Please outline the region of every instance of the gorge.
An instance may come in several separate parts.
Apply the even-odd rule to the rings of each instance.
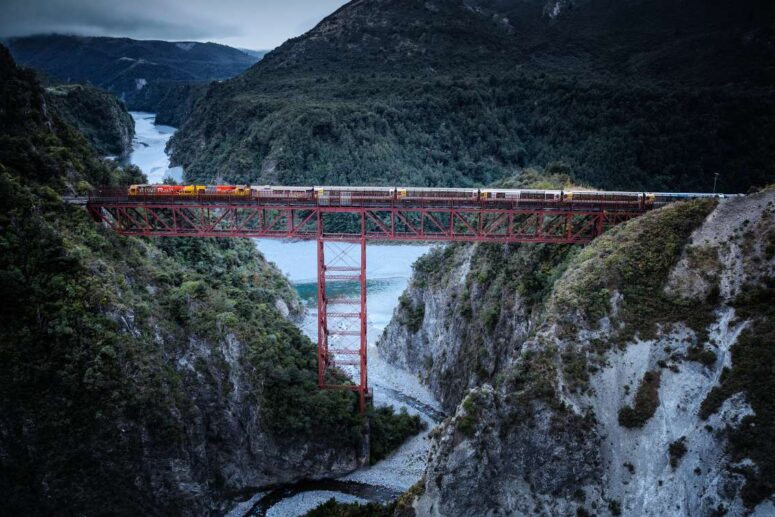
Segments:
[[[409,277],[412,263],[430,248],[426,246],[368,245],[366,254],[375,259],[367,265],[369,326],[370,356],[369,371],[375,406],[391,406],[397,412],[404,408],[422,418],[427,430],[413,438],[386,459],[341,477],[338,482],[331,480],[316,481],[308,480],[261,492],[230,510],[235,515],[244,512],[249,515],[292,516],[300,515],[332,497],[342,501],[383,502],[390,501],[419,481],[425,466],[424,459],[428,451],[428,432],[441,421],[442,413],[432,396],[411,376],[381,361],[373,345],[388,322]],[[313,341],[317,339],[316,300],[316,247],[314,242],[304,241],[286,243],[269,239],[255,240],[257,249],[267,261],[284,273],[299,295],[302,317],[297,322],[305,334]],[[137,126],[134,150],[129,156],[129,162],[138,167],[152,182],[160,182],[169,177],[180,181],[180,168],[170,168],[165,146],[175,128],[154,124],[154,114],[131,112]],[[280,313],[298,314],[299,308],[283,308]],[[342,284],[343,293],[358,286]]]
[[[775,516],[775,312],[775,4],[754,0],[343,0],[321,21],[290,20],[295,29],[264,54],[223,45],[232,22],[254,35],[273,29],[261,19],[272,9],[296,3],[226,2],[216,7],[167,0],[94,36],[27,33],[0,44],[0,486],[2,515],[188,515],[352,517],[545,516]],[[206,185],[293,185],[389,186],[744,194],[676,202],[631,219],[586,244],[467,244],[399,246],[371,242],[367,248],[369,372],[375,403],[361,417],[355,393],[317,389],[315,243],[247,239],[120,237],[92,219],[77,201],[98,188],[164,182]],[[138,6],[106,0],[88,8],[127,17]],[[64,0],[40,7],[40,13],[59,11],[63,23],[81,13]],[[122,37],[132,23],[160,32],[151,41]],[[81,28],[100,21],[92,15],[76,21]],[[161,16],[171,5],[179,20]],[[335,378],[346,383],[347,367]]]

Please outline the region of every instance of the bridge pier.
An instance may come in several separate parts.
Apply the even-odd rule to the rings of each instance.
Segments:
[[[367,315],[366,240],[364,236],[356,240],[327,239],[321,235],[317,238],[318,292],[318,383],[322,389],[351,389],[359,394],[359,410],[362,415],[366,407],[366,399],[369,395],[367,363]],[[329,372],[329,368],[346,368],[358,384],[342,384],[341,373]],[[348,295],[348,284],[357,283],[358,289],[356,293]]]

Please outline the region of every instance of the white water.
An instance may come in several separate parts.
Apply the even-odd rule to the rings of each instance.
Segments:
[[[410,414],[419,414],[428,426],[426,431],[409,440],[387,458],[372,466],[356,471],[340,479],[385,487],[404,492],[420,479],[424,470],[429,446],[428,434],[436,423],[433,418],[441,408],[428,390],[420,384],[416,377],[385,363],[380,358],[374,346],[379,336],[390,320],[395,307],[410,278],[412,263],[429,250],[430,246],[382,245],[367,245],[367,300],[369,355],[369,382],[374,394],[374,405],[391,405],[397,410],[405,406]],[[316,273],[317,254],[315,241],[291,242],[275,240],[256,240],[258,249],[283,272],[296,287],[306,307],[306,315],[301,329],[316,342]],[[169,166],[169,158],[165,151],[166,144],[176,129],[170,126],[154,125],[155,113],[131,112],[135,125],[135,137],[129,162],[139,167],[146,175],[150,183],[160,183],[168,177],[182,182],[183,168]],[[294,517],[303,514],[333,497],[342,502],[365,501],[346,493],[320,490],[301,492],[282,500],[269,509],[267,515],[271,517]],[[242,515],[251,508],[249,503],[236,506],[230,514]],[[261,496],[257,494],[250,501],[257,501]],[[405,405],[407,400],[416,407]]]
[[[147,175],[149,183],[162,183],[166,178],[171,178],[178,182],[182,181],[183,168],[179,167],[170,167],[169,158],[165,151],[166,144],[175,132],[176,128],[169,126],[153,124],[156,117],[154,113],[138,112],[129,112],[135,122],[135,137],[133,141],[133,149],[128,158],[130,163],[138,166]]]

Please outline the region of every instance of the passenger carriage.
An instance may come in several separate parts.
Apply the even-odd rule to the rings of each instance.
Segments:
[[[347,187],[325,186],[316,186],[314,189],[315,197],[320,205],[360,205],[366,203],[391,203],[395,198],[395,193],[396,189],[393,187]]]
[[[660,207],[672,202],[679,200],[710,198],[723,198],[737,195],[732,195],[709,193],[679,193],[659,192],[646,194],[654,198],[653,206]]]
[[[396,190],[396,201],[418,201],[427,202],[458,201],[464,200],[467,201],[478,201],[479,195],[479,189],[463,188],[414,188],[398,187]]]
[[[302,201],[312,201],[315,199],[314,194],[314,189],[311,187],[297,186],[251,186],[251,198],[261,200],[279,200]]]
[[[591,208],[596,207],[600,207],[612,209],[642,209],[645,205],[645,196],[643,192],[604,191],[582,190],[584,191],[575,190],[573,191],[563,191],[563,202],[569,206],[582,208],[587,207]]]
[[[481,189],[480,194],[481,201],[486,204],[510,203],[517,206],[547,205],[558,204],[562,202],[562,191],[558,190],[518,189]]]

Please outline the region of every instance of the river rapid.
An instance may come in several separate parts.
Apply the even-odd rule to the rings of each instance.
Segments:
[[[439,404],[416,377],[381,360],[375,348],[376,341],[391,318],[399,297],[409,281],[412,263],[429,250],[431,246],[368,244],[367,249],[367,298],[369,361],[368,372],[375,405],[391,405],[398,411],[405,406],[409,413],[419,415],[427,424],[427,430],[410,439],[386,459],[337,479],[318,481],[305,481],[259,493],[233,507],[228,516],[296,517],[303,514],[332,497],[342,502],[388,502],[407,490],[421,478],[429,451],[429,431],[444,417]],[[311,241],[291,242],[256,238],[257,249],[284,273],[297,290],[306,310],[301,328],[313,341],[317,340],[316,244]],[[179,167],[170,167],[165,147],[176,128],[154,124],[155,114],[131,111],[135,124],[135,138],[128,162],[138,166],[146,175],[150,183],[161,183],[168,178],[183,182],[183,170]],[[343,290],[358,288],[353,285],[342,285]]]

